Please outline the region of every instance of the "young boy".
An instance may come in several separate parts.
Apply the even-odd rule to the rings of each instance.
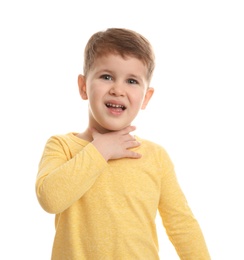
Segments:
[[[47,212],[56,214],[55,221],[56,233],[53,246],[52,260],[98,260],[102,259],[111,260],[159,260],[155,218],[158,209],[169,238],[181,259],[194,260],[209,260],[210,258],[202,232],[188,205],[176,178],[173,165],[166,151],[158,144],[136,137],[132,134],[135,129],[131,124],[140,110],[145,109],[155,90],[149,86],[154,69],[154,54],[150,43],[141,35],[131,30],[116,28],[112,28],[94,34],[88,42],[85,50],[83,75],[78,75],[78,85],[81,98],[88,101],[89,122],[87,128],[83,132],[52,136],[47,142],[40,162],[36,185],[36,193],[40,204]]]

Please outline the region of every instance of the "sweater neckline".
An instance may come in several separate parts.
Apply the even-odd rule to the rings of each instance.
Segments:
[[[77,143],[84,145],[86,145],[90,142],[86,140],[78,137],[77,136],[78,133],[76,132],[72,132],[68,133],[68,135],[71,139]]]

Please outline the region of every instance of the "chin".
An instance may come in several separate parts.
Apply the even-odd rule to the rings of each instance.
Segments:
[[[123,125],[117,126],[114,125],[110,126],[112,125],[108,125],[102,128],[106,129],[108,131],[117,131],[121,130],[130,125],[131,124],[125,124],[127,125]]]
[[[116,127],[118,128],[114,127],[109,127],[111,128],[107,128],[107,130],[112,132],[113,131],[119,131],[123,129],[125,127]]]

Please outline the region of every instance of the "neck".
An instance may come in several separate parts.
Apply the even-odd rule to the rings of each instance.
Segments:
[[[77,133],[77,137],[78,137],[89,142],[92,142],[93,140],[92,134],[91,133],[89,129],[86,129],[85,131],[78,134]]]

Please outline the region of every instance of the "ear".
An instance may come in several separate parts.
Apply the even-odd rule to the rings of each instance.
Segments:
[[[87,100],[88,98],[86,90],[86,81],[84,76],[80,74],[79,76],[78,74],[78,83],[79,91],[80,95],[83,100]]]
[[[150,87],[148,88],[143,101],[141,108],[142,110],[145,109],[152,96],[154,92],[154,89]]]

